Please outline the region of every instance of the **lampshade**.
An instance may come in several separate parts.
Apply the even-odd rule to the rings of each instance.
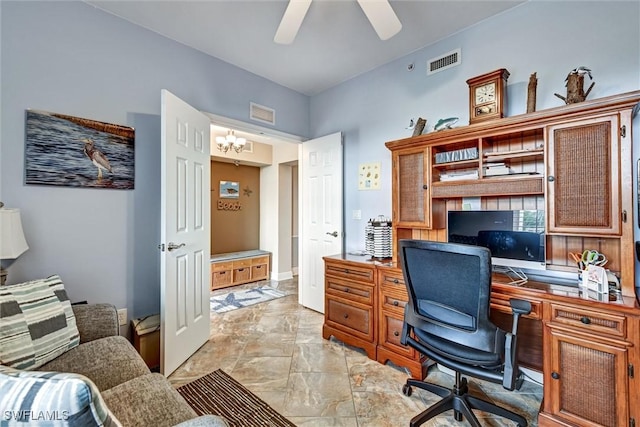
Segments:
[[[22,227],[19,209],[0,208],[0,259],[14,259],[18,257],[29,248],[25,239]]]

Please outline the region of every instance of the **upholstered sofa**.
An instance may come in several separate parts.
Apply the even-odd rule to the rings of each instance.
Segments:
[[[44,280],[0,288],[0,424],[8,421],[11,426],[17,421],[54,421],[64,425],[182,426],[229,426],[224,418],[208,415],[199,417],[164,376],[150,371],[144,361],[127,339],[119,335],[118,316],[114,306],[107,304],[93,304],[71,305],[59,277],[53,276]]]

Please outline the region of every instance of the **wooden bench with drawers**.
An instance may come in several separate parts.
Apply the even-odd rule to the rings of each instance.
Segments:
[[[216,254],[211,256],[211,290],[262,280],[266,280],[269,278],[270,264],[270,252],[259,250],[250,250],[230,253]]]

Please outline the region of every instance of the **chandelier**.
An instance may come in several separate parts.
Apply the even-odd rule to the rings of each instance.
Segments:
[[[233,130],[229,130],[226,136],[216,136],[216,142],[218,150],[225,153],[231,149],[238,153],[242,152],[246,143],[246,139],[241,137],[236,137]]]

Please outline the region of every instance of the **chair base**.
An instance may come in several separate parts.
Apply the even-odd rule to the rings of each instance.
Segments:
[[[412,379],[408,379],[406,383],[403,387],[403,393],[409,397],[411,394],[411,386],[416,387],[433,393],[443,398],[443,399],[431,406],[421,413],[414,417],[410,422],[410,427],[416,427],[421,425],[430,419],[448,410],[454,410],[454,416],[457,421],[462,421],[463,416],[472,427],[482,427],[477,418],[473,413],[471,409],[476,409],[503,417],[516,422],[519,427],[526,427],[528,423],[525,418],[513,412],[491,403],[468,394],[468,386],[466,378],[461,378],[460,373],[456,372],[456,382],[452,390],[441,386],[418,380]]]

